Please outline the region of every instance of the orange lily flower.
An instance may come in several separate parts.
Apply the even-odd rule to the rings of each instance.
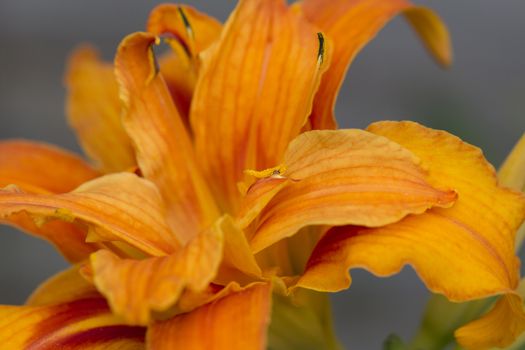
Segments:
[[[514,235],[525,216],[524,195],[498,185],[494,171],[478,149],[447,133],[408,122],[380,122],[364,130],[331,130],[336,126],[332,110],[345,71],[357,53],[390,18],[402,12],[440,64],[448,64],[452,57],[447,30],[434,13],[403,0],[306,0],[288,7],[282,0],[241,0],[225,25],[185,5],[161,5],[152,11],[145,32],[131,34],[120,43],[113,67],[100,61],[93,49],[84,46],[72,55],[67,76],[69,118],[96,169],[66,152],[45,145],[21,141],[0,142],[0,220],[51,241],[75,265],[39,286],[25,306],[0,306],[0,339],[7,348],[254,349],[313,346],[315,340],[328,349],[337,347],[327,320],[324,295],[312,292],[334,292],[350,287],[349,268],[362,267],[382,277],[397,273],[406,264],[412,265],[428,288],[458,302],[500,294],[513,296],[519,280],[519,262],[514,253]],[[281,312],[300,313],[315,332],[304,338],[277,329]],[[153,49],[163,37],[173,51],[156,61]],[[497,345],[493,339],[483,339],[483,346]]]

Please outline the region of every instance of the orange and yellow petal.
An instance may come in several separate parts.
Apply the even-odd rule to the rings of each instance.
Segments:
[[[520,191],[525,191],[525,133],[517,143],[501,167],[498,172],[498,177],[502,183],[511,188]]]
[[[434,206],[451,206],[456,198],[456,194],[445,185],[434,187],[427,182],[425,171],[420,167],[418,158],[408,150],[386,138],[361,130],[317,130],[304,133],[295,139],[290,145],[284,158],[284,165],[287,169],[281,176],[294,180],[273,197],[262,212],[250,243],[254,252],[258,252],[276,242],[294,234],[300,229],[309,225],[343,225],[347,224],[377,227],[398,221],[409,214],[419,214]]]
[[[242,0],[226,24],[218,42],[203,54],[201,68],[191,107],[191,125],[195,140],[195,146],[208,180],[212,185],[215,194],[219,199],[221,208],[232,213],[237,209],[240,197],[236,183],[244,179],[243,170],[267,168],[279,162],[290,140],[298,134],[305,123],[310,112],[313,98],[321,76],[329,62],[329,46],[323,35],[287,6],[283,0]]]
[[[143,260],[127,259],[121,259],[112,252],[105,250],[100,250],[92,255],[91,262],[95,284],[100,292],[106,296],[114,313],[123,317],[129,324],[146,325],[151,321],[151,312],[163,312],[175,304],[180,295],[185,289],[197,292],[204,290],[216,275],[222,257],[223,241],[223,233],[219,225],[214,225],[208,230],[201,233],[190,241],[180,250],[168,256],[148,258]]]
[[[59,220],[76,224],[89,230],[87,239],[92,242],[99,241],[119,241],[127,243],[145,253],[156,256],[163,255],[173,252],[180,244],[167,225],[165,215],[165,209],[158,191],[152,183],[129,173],[118,173],[104,176],[85,183],[72,192],[61,194],[28,194],[14,188],[6,188],[0,192],[0,218],[4,221],[10,221],[22,212],[29,214],[37,227],[41,225],[52,224],[51,220]],[[57,236],[57,244],[66,243],[69,239],[65,237],[63,241]]]
[[[147,344],[149,349],[158,350],[178,348],[182,349],[205,350],[240,349],[261,350],[266,349],[267,337],[267,328],[270,321],[271,301],[271,286],[267,284],[257,284],[252,287],[242,291],[234,293],[199,308],[189,313],[176,316],[170,320],[156,323],[149,327],[147,337]]]
[[[312,129],[332,129],[337,126],[333,112],[336,97],[350,63],[367,43],[374,38],[378,31],[399,13],[404,13],[407,20],[412,26],[439,63],[446,65],[450,63],[452,54],[450,39],[446,28],[437,15],[427,8],[415,6],[406,0],[358,0],[354,1],[342,0],[303,0],[298,7],[305,18],[320,28],[333,43],[333,61],[323,78],[316,96],[310,121]]]
[[[180,239],[185,242],[212,223],[218,216],[213,199],[210,194],[197,166],[190,138],[170,95],[162,76],[157,72],[152,45],[157,41],[155,35],[144,33],[134,33],[125,38],[120,45],[115,60],[116,72],[120,88],[120,95],[125,107],[124,120],[125,129],[132,139],[136,149],[138,164],[144,177],[155,183],[159,189],[167,205],[169,223]]]
[[[80,270],[84,264],[77,264],[53,276],[40,285],[30,296],[26,302],[26,305],[31,306],[39,306],[59,304],[76,300],[96,297],[100,295],[93,284],[89,282],[81,275]]]
[[[37,349],[41,350],[62,349],[84,349],[88,350],[103,349],[111,350],[124,349],[136,350],[144,349],[145,328],[127,326],[118,318],[112,315],[105,300],[101,298],[89,298],[48,306],[0,306],[0,342],[5,349]]]
[[[480,150],[443,131],[432,130],[412,122],[380,122],[369,127],[370,131],[399,143],[420,158],[424,167],[428,169],[428,179],[434,186],[450,186],[458,192],[458,200],[451,209],[434,208],[421,215],[410,216],[399,222],[379,228],[343,227],[334,229],[326,234],[318,244],[309,261],[304,275],[298,282],[299,286],[322,291],[334,291],[347,288],[350,283],[348,268],[357,267],[366,269],[379,276],[386,276],[398,273],[407,263],[413,267],[430,290],[443,294],[452,301],[463,301],[512,291],[518,284],[519,261],[514,254],[514,236],[525,215],[525,201],[522,195],[498,185],[494,169],[485,160]]]
[[[101,61],[96,50],[90,47],[84,46],[75,50],[69,59],[65,80],[68,94],[66,104],[66,110],[69,122],[76,132],[80,143],[88,156],[92,159],[99,169],[106,173],[124,171],[135,166],[135,157],[131,142],[123,127],[121,119],[122,109],[118,94],[118,88],[112,65]]]

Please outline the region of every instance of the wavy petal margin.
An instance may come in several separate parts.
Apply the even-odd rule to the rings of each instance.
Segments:
[[[133,174],[127,173],[117,173],[98,178],[83,184],[72,192],[61,194],[30,194],[24,193],[14,188],[8,188],[0,191],[0,220],[10,221],[22,212],[29,214],[37,227],[55,219],[71,223],[75,223],[83,227],[89,241],[117,241],[124,242],[148,254],[155,256],[169,254],[179,247],[180,243],[167,225],[164,213],[165,209],[161,198],[156,188],[152,183]],[[68,241],[65,237],[63,243],[57,236],[57,244],[62,244]],[[86,225],[90,232],[86,232]]]
[[[125,318],[129,324],[146,325],[151,321],[151,311],[163,312],[175,304],[184,289],[196,292],[204,290],[216,275],[222,257],[223,243],[223,233],[218,223],[197,236],[187,243],[185,247],[169,256],[148,258],[143,260],[127,259],[122,259],[107,250],[100,250],[92,255],[91,260],[95,284],[100,292],[107,297],[114,313]]]
[[[382,122],[369,126],[370,131],[399,143],[420,158],[427,169],[429,182],[437,186],[450,186],[458,192],[458,201],[449,209],[435,208],[421,215],[407,217],[398,223],[378,228],[341,227],[328,232],[318,244],[309,261],[305,273],[299,281],[298,286],[323,291],[337,291],[348,287],[350,283],[348,268],[357,267],[364,268],[380,276],[388,276],[399,272],[404,265],[411,264],[430,290],[443,294],[452,301],[464,301],[513,291],[518,283],[519,262],[514,253],[514,235],[525,216],[525,201],[523,195],[498,186],[494,169],[486,162],[480,150],[445,132],[433,130],[412,122]]]
[[[445,65],[450,64],[452,57],[451,43],[447,29],[436,14],[427,8],[415,6],[406,0],[357,0],[353,1],[343,0],[303,0],[298,7],[302,12],[305,18],[320,28],[333,43],[334,49],[332,63],[323,78],[315,99],[310,121],[312,129],[336,129],[336,122],[333,111],[337,94],[350,64],[363,47],[376,36],[377,32],[385,26],[396,15],[403,13],[416,32],[429,50],[440,64]]]
[[[13,184],[27,193],[40,194],[62,193],[68,192],[85,182],[93,179],[100,175],[80,157],[51,145],[23,140],[8,140],[0,142],[0,189]],[[32,218],[24,211],[5,218],[0,218],[0,223],[14,226],[35,236],[50,241],[69,262],[77,262],[87,258],[96,248],[96,244],[91,244],[84,241],[85,233],[73,224],[62,222],[51,222],[37,226]]]
[[[203,306],[189,313],[177,316],[167,321],[156,323],[149,327],[147,337],[148,349],[155,350],[171,349],[175,348],[198,350],[240,349],[261,350],[266,349],[267,337],[267,328],[270,321],[271,301],[271,286],[267,284],[257,284],[250,288],[230,295]]]
[[[310,225],[342,225],[349,224],[376,227],[396,222],[409,214],[419,214],[434,206],[448,207],[454,203],[456,196],[455,191],[438,189],[446,186],[433,187],[427,180],[425,172],[419,165],[419,160],[410,151],[387,139],[362,130],[352,129],[348,130],[319,130],[303,133],[291,143],[285,155],[284,165],[287,169],[280,176],[294,180],[272,198],[260,215],[256,229],[250,243],[254,252],[258,252],[276,242],[294,234],[304,227]]]

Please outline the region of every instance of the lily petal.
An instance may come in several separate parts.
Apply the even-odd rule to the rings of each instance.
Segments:
[[[333,129],[337,127],[333,111],[337,94],[349,66],[355,57],[368,42],[374,38],[378,31],[394,17],[400,13],[404,13],[408,21],[440,64],[447,65],[451,62],[452,51],[448,31],[437,15],[427,8],[414,6],[408,0],[357,0],[353,1],[343,0],[304,0],[300,5],[303,15],[310,21],[321,29],[333,43],[334,48],[332,64],[324,76],[315,99],[312,113],[310,120],[312,129]]]
[[[253,252],[258,252],[276,242],[294,234],[301,228],[310,225],[340,225],[349,224],[373,227],[381,226],[398,221],[409,214],[421,213],[433,206],[450,206],[456,198],[454,191],[442,191],[431,186],[426,180],[426,174],[419,166],[419,161],[412,153],[388,139],[360,130],[318,130],[304,133],[293,141],[286,152],[284,164],[287,168],[283,176],[295,180],[273,197],[260,216],[256,232],[250,241]]]
[[[84,150],[96,164],[98,168],[107,173],[112,172],[124,171],[135,166],[135,157],[131,142],[122,125],[121,116],[121,105],[118,94],[118,88],[114,74],[112,65],[103,62],[99,59],[97,51],[90,47],[84,46],[75,50],[69,59],[67,72],[65,80],[68,94],[66,104],[66,109],[69,122],[75,130]]]
[[[144,33],[134,33],[125,38],[120,45],[115,59],[116,73],[120,87],[120,93],[125,107],[124,126],[136,146],[138,164],[145,177],[155,183],[160,190],[168,209],[168,219],[171,226],[180,239],[185,242],[209,225],[218,217],[217,209],[197,166],[195,160],[192,144],[162,77],[156,70],[154,55],[151,47],[156,39],[155,35]]]
[[[246,349],[266,349],[267,335],[267,328],[270,320],[271,302],[271,287],[267,284],[258,284],[246,290],[229,295],[212,303],[203,306],[189,313],[177,316],[167,321],[156,323],[149,327],[147,337],[148,349],[156,350],[171,349],[175,348],[199,350]]]
[[[514,254],[514,234],[525,217],[525,201],[522,195],[499,186],[493,169],[484,158],[480,150],[445,132],[433,130],[411,122],[381,122],[368,127],[371,132],[387,137],[407,148],[419,157],[429,172],[429,181],[436,186],[451,186],[458,192],[458,200],[451,209],[434,208],[421,215],[408,217],[398,223],[378,228],[342,227],[327,233],[318,244],[308,263],[306,271],[297,285],[321,291],[334,291],[346,288],[351,284],[347,268],[362,267],[382,277],[398,273],[405,264],[412,265],[428,288],[434,292],[443,294],[452,301],[462,301],[510,292],[516,288],[518,281],[519,261]]]
[[[0,219],[9,221],[13,215],[22,212],[26,212],[34,219],[37,226],[53,219],[57,219],[68,222],[87,225],[90,230],[89,235],[90,240],[105,241],[123,241],[148,254],[156,256],[163,255],[173,252],[180,244],[170,230],[165,220],[163,203],[157,190],[153,184],[148,181],[129,173],[119,173],[104,176],[86,183],[69,193],[52,195],[35,195],[7,189],[0,192]]]
[[[199,54],[217,40],[222,29],[222,25],[216,20],[198,11],[190,6],[170,4],[161,4],[152,10],[148,20],[147,31],[156,35],[164,35],[174,51],[159,58],[160,69],[180,114],[187,127],[189,127],[189,109],[198,74],[200,63]]]
[[[70,191],[85,182],[99,176],[99,173],[92,168],[78,156],[48,144],[22,140],[0,141],[0,188],[13,184],[27,192],[34,193],[61,193]]]
[[[194,238],[182,249],[169,256],[148,258],[144,260],[122,259],[107,250],[101,250],[93,254],[91,258],[95,284],[100,292],[106,296],[114,313],[123,316],[129,324],[146,325],[151,321],[151,311],[162,312],[174,305],[182,292],[185,288],[196,292],[204,290],[216,275],[222,257],[223,239],[223,234],[219,225],[215,225]]]
[[[144,349],[144,341],[145,329],[140,327],[133,327],[127,326],[119,319],[111,314],[106,302],[103,298],[89,298],[56,305],[35,307],[29,306],[0,306],[0,341],[4,349],[37,349],[41,350],[62,349],[87,349],[91,350],[114,349],[126,349],[135,350]]]
[[[489,312],[482,317],[462,327],[455,332],[455,336],[459,344],[466,349],[474,349],[479,350],[490,349],[494,347],[505,348],[513,343],[518,336],[525,331],[525,313],[523,309],[523,300],[517,295],[511,293],[500,298]]]
[[[61,193],[70,191],[81,184],[100,175],[80,158],[68,152],[47,144],[18,140],[0,142],[0,188],[13,184],[24,191],[37,194]],[[20,212],[5,218],[0,218],[0,223],[12,225],[33,235],[50,241],[64,256],[69,262],[77,262],[86,258],[96,249],[96,245],[84,242],[85,233],[73,224],[62,222],[50,222],[38,227],[32,218],[25,212]]]
[[[243,170],[267,168],[280,161],[289,141],[299,133],[309,115],[314,94],[317,89],[321,75],[328,66],[329,56],[329,47],[323,36],[295,12],[288,8],[283,0],[242,0],[228,21],[217,44],[205,53],[191,108],[191,124],[194,134],[197,153],[202,156],[202,165],[223,210],[234,214],[239,204],[240,198],[236,184],[243,179]]]
[[[511,152],[501,167],[498,173],[498,177],[500,181],[510,188],[520,191],[525,191],[525,133],[524,133]]]
[[[82,264],[78,264],[53,276],[40,285],[31,295],[25,305],[32,306],[39,306],[59,304],[76,300],[96,297],[100,295],[94,286],[81,276],[80,271]]]

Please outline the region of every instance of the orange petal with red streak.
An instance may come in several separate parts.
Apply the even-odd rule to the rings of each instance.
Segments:
[[[456,198],[455,192],[436,189],[427,182],[425,173],[419,165],[419,161],[410,151],[387,139],[361,130],[318,130],[304,133],[295,139],[290,145],[286,153],[284,163],[287,169],[282,176],[295,180],[274,196],[260,215],[255,233],[250,242],[253,251],[258,252],[276,242],[294,234],[300,229],[309,225],[342,225],[349,224],[373,227],[381,226],[398,221],[409,214],[419,214],[434,206],[451,206]]]
[[[517,286],[519,261],[514,254],[514,236],[525,215],[525,201],[522,195],[499,186],[493,169],[484,158],[480,150],[445,132],[429,129],[415,123],[405,122],[382,122],[371,125],[369,131],[387,137],[405,147],[419,157],[428,171],[428,179],[434,186],[450,186],[458,192],[458,201],[450,209],[434,208],[421,215],[408,217],[397,223],[377,228],[342,227],[328,232],[318,244],[309,261],[305,273],[297,285],[321,291],[334,291],[346,288],[351,284],[347,269],[357,267],[364,268],[380,276],[388,276],[399,272],[405,264],[411,264],[430,290],[442,294],[454,301],[463,301],[512,291]]]
[[[138,164],[145,177],[157,185],[167,205],[169,223],[180,239],[185,242],[214,221],[218,216],[213,200],[196,164],[191,141],[162,77],[156,70],[154,54],[151,47],[156,39],[154,35],[145,33],[136,33],[128,36],[121,42],[115,60],[116,72],[120,88],[120,94],[125,107],[124,126],[136,146]]]
[[[84,46],[75,50],[69,59],[65,80],[68,94],[66,104],[66,109],[69,122],[75,130],[84,150],[103,172],[114,172],[123,171],[135,166],[135,156],[130,140],[123,127],[121,119],[122,108],[118,93],[118,89],[112,65],[103,62],[99,59],[98,54],[92,47]]]
[[[323,78],[314,102],[314,106],[310,120],[312,129],[336,129],[336,122],[333,112],[336,97],[348,67],[356,56],[367,43],[374,38],[378,31],[399,13],[404,13],[409,23],[410,23],[439,63],[447,65],[451,62],[452,51],[448,31],[437,15],[427,8],[415,6],[406,0],[357,0],[353,1],[343,0],[304,0],[299,7],[306,19],[307,19],[320,28],[333,43],[333,58],[332,63]]]
[[[170,320],[156,323],[149,327],[147,337],[148,348],[154,350],[171,349],[175,348],[199,350],[246,349],[266,349],[267,329],[270,320],[271,302],[271,285],[259,284],[245,290],[231,294],[186,314],[176,316]]]
[[[329,64],[329,47],[323,36],[300,16],[286,6],[283,0],[242,0],[225,26],[219,41],[203,55],[202,65],[191,107],[191,124],[194,134],[197,153],[202,156],[202,165],[222,208],[229,212],[235,212],[240,202],[236,184],[244,179],[243,170],[267,168],[279,162],[288,144],[300,131],[310,113],[312,101],[322,73]]]
[[[112,315],[105,300],[101,298],[88,298],[55,305],[34,307],[30,306],[0,306],[0,341],[4,349],[31,349],[48,350],[57,349],[114,350],[123,348],[133,350],[144,349],[144,339],[145,329],[140,327],[131,327],[124,324],[122,320]]]

